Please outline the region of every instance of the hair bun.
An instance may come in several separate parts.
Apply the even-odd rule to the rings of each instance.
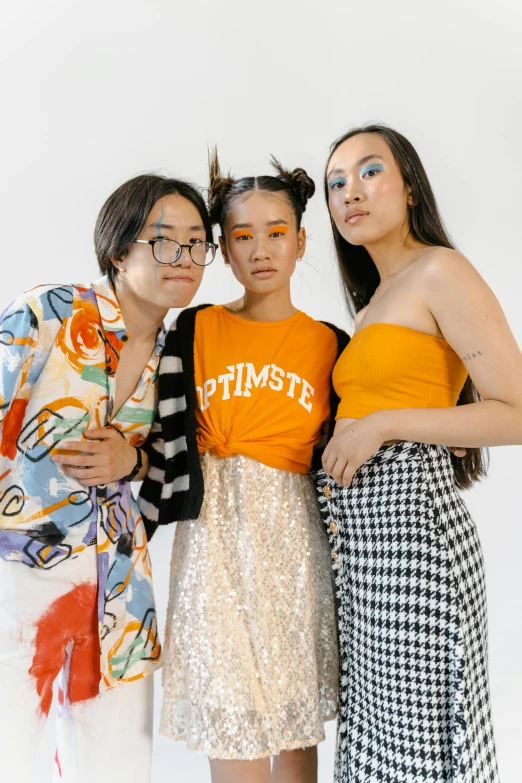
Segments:
[[[209,166],[208,205],[212,224],[214,225],[221,222],[222,218],[223,206],[227,196],[235,183],[234,178],[229,175],[225,177],[221,174],[221,171],[216,147],[210,149],[208,158]]]
[[[304,204],[315,194],[316,187],[314,182],[304,169],[300,168],[296,168],[290,173],[291,181],[296,190],[299,194],[300,199]]]
[[[315,183],[303,168],[297,168],[292,171],[285,169],[279,161],[272,155],[271,160],[271,164],[277,172],[280,179],[291,187],[296,199],[304,212],[308,201],[315,193]]]

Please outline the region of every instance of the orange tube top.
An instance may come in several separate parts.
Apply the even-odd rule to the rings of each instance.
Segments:
[[[341,399],[336,418],[360,418],[378,410],[406,408],[438,408],[455,406],[468,374],[462,362],[445,339],[393,324],[375,323],[363,328],[355,334],[335,365],[333,373],[333,382],[336,393]]]

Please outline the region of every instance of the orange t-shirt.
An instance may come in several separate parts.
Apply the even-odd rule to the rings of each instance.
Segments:
[[[224,457],[241,454],[272,467],[298,473],[306,473],[310,468],[313,448],[321,439],[323,423],[329,418],[330,380],[337,353],[337,337],[330,328],[299,311],[289,318],[279,322],[256,322],[239,318],[219,304],[197,312],[195,332],[195,376],[198,405],[196,416],[197,439],[199,452],[209,451],[215,455]]]

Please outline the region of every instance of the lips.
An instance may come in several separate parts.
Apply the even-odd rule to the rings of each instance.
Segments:
[[[183,276],[180,275],[176,276],[172,276],[164,277],[163,279],[167,281],[175,281],[187,283],[191,283],[195,281],[194,280],[193,278],[189,276]]]
[[[263,266],[255,269],[252,273],[252,274],[256,276],[267,275],[271,273],[275,273],[277,271],[275,268],[268,266]]]
[[[354,223],[370,214],[361,210],[352,210],[346,213],[345,222],[350,223]]]

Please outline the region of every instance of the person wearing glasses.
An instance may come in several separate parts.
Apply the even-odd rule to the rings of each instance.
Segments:
[[[36,747],[53,699],[53,682],[58,678],[58,746],[55,758],[56,778],[77,783],[150,779],[153,671],[160,665],[160,650],[145,528],[129,484],[147,475],[148,457],[141,447],[150,431],[157,404],[156,371],[166,336],[162,323],[168,309],[187,306],[199,287],[205,265],[212,261],[216,252],[207,208],[199,192],[186,182],[147,174],[126,182],[109,197],[99,215],[95,230],[95,249],[103,277],[90,285],[44,285],[23,294],[0,316],[0,693],[0,755],[4,777],[12,783],[29,780]]]
[[[337,714],[339,668],[335,609],[329,550],[310,473],[313,454],[335,405],[330,382],[332,368],[348,338],[343,332],[313,319],[292,305],[290,279],[305,250],[306,236],[300,220],[316,186],[301,168],[290,172],[275,162],[276,176],[222,178],[216,155],[211,161],[209,196],[212,223],[220,225],[222,254],[245,293],[231,304],[185,309],[168,335],[159,370],[159,414],[150,448],[151,470],[141,489],[141,510],[150,526],[178,521],[173,549],[163,677],[164,689],[161,732],[209,756],[213,783],[313,782],[317,780],[317,745],[324,737],[324,722]]]

